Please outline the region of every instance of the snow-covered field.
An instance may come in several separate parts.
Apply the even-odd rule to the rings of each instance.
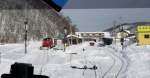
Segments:
[[[98,45],[93,46],[89,46],[89,43],[87,42],[78,45],[74,45],[69,47],[68,46],[65,52],[61,50],[52,50],[54,49],[46,50],[40,50],[39,48],[41,43],[39,42],[29,42],[28,45],[28,52],[26,55],[24,52],[24,44],[10,44],[0,45],[1,58],[0,61],[0,75],[4,73],[9,73],[11,64],[15,62],[31,63],[35,68],[34,69],[34,73],[37,74],[46,75],[50,77],[51,78],[150,78],[150,50],[150,46],[136,46],[136,44],[133,44],[129,46],[122,51],[120,47],[120,46],[114,44],[110,46],[100,47],[96,46]],[[98,69],[97,70],[93,70],[87,69],[88,70],[80,69],[75,69],[71,68],[71,66],[75,66],[81,68],[85,66],[91,68],[95,65]]]

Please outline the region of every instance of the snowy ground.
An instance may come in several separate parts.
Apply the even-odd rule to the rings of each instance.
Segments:
[[[50,49],[52,50],[41,50],[39,49],[40,45],[40,42],[29,42],[28,47],[28,52],[26,55],[24,52],[24,44],[10,44],[0,45],[1,58],[0,61],[0,75],[4,73],[9,73],[10,69],[10,65],[16,62],[31,63],[35,67],[34,69],[34,73],[36,74],[40,74],[49,76],[51,78],[150,78],[150,51],[150,46],[137,46],[134,44],[129,46],[122,51],[120,47],[120,46],[114,44],[110,46],[101,47],[95,46],[89,46],[88,42],[81,44],[68,47],[65,52],[60,50],[56,50]],[[88,67],[93,67],[95,64],[98,68],[98,69],[94,71],[95,70],[88,70],[90,69],[85,70],[81,69],[74,69],[70,67],[72,66],[76,66],[81,68],[86,65]]]

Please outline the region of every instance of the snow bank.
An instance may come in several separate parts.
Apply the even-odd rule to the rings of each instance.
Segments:
[[[127,73],[127,78],[150,78],[150,69],[149,71],[150,67],[150,46],[137,46],[134,44],[130,46],[126,49],[125,53],[126,51],[127,53],[127,55],[129,59],[129,65]]]

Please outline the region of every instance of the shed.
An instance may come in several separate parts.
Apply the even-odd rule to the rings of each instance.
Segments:
[[[70,44],[78,44],[82,42],[82,38],[77,37],[79,36],[73,35],[68,35],[67,38]]]
[[[136,38],[139,45],[150,45],[150,25],[144,25],[142,26],[137,26],[136,33]]]

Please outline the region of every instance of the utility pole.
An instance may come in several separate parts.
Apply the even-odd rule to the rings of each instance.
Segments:
[[[67,36],[67,29],[68,28],[64,27],[64,53],[66,50],[67,37],[66,39]]]
[[[116,45],[116,34],[115,29],[116,25],[116,21],[112,22],[114,23],[113,30],[113,35],[111,36],[115,36],[114,37],[115,41],[114,39]]]
[[[122,51],[124,48],[124,28],[122,24],[122,27],[120,22],[121,29],[120,27],[121,32],[121,36],[120,43],[121,41]],[[123,21],[122,17],[119,17],[119,19],[122,23]]]
[[[70,26],[71,38],[71,46],[72,44],[72,27]]]
[[[121,41],[122,51],[124,48],[124,29],[122,25],[121,32]]]
[[[27,34],[28,36],[27,31],[28,33],[27,28],[28,20],[26,19],[25,23],[24,21],[25,27],[25,37],[24,35],[25,45],[24,43],[25,47],[25,55],[27,52]]]

